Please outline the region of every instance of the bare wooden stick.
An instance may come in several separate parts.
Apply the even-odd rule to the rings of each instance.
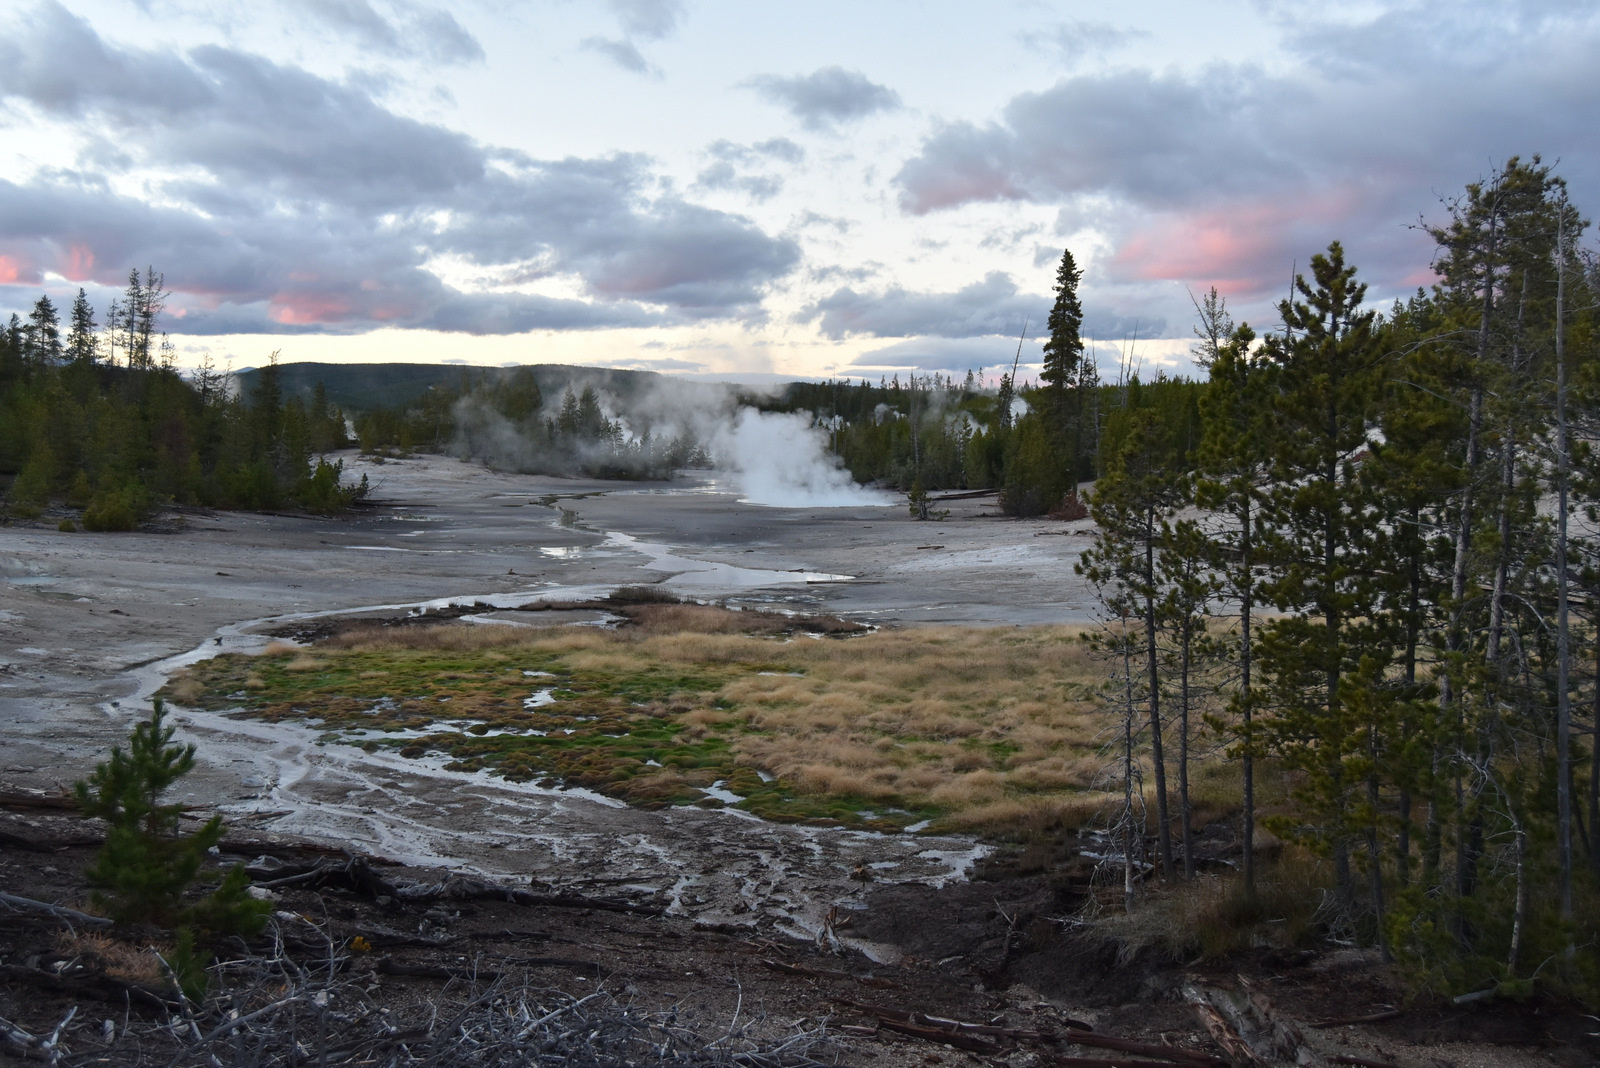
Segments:
[[[70,908],[6,893],[0,891],[0,903],[15,909],[42,913],[69,925],[74,923],[92,927],[106,927],[112,924],[111,919],[91,915]]]

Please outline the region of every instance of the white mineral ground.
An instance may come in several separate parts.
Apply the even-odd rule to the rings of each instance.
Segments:
[[[531,600],[601,596],[620,585],[660,583],[685,596],[788,610],[825,611],[880,625],[953,624],[1010,625],[1084,620],[1090,593],[1071,569],[1087,539],[1087,524],[979,517],[996,510],[993,497],[950,502],[945,522],[913,521],[901,499],[835,508],[774,508],[742,503],[736,487],[713,476],[689,476],[672,483],[630,484],[512,475],[435,457],[373,464],[345,455],[349,475],[367,474],[383,507],[340,519],[230,513],[180,515],[169,533],[65,534],[46,524],[0,529],[0,784],[52,789],[83,777],[128,730],[170,670],[204,656],[264,646],[263,630],[307,616],[486,600],[505,609]],[[176,717],[199,749],[198,769],[180,784],[180,797],[268,829],[415,863],[598,893],[648,888],[665,894],[674,909],[708,922],[750,923],[765,915],[796,934],[814,932],[830,907],[849,907],[862,892],[849,873],[866,863],[879,881],[937,883],[962,876],[983,847],[968,838],[870,833],[770,824],[739,813],[684,808],[644,813],[582,790],[553,790],[442,770],[441,763],[318,743],[315,731],[181,710]],[[893,946],[860,946],[873,957],[894,958]]]

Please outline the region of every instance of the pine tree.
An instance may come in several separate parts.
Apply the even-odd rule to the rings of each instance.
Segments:
[[[107,823],[106,843],[85,876],[96,889],[92,899],[118,923],[201,923],[220,933],[259,931],[270,907],[247,896],[248,878],[241,867],[233,868],[213,893],[194,905],[183,904],[183,893],[194,883],[208,850],[219,842],[223,833],[221,816],[214,816],[192,835],[179,834],[179,818],[184,806],[161,802],[162,795],[194,766],[195,746],[172,744],[175,728],[165,723],[163,703],[157,698],[149,721],[135,725],[126,754],[117,746],[88,780],[76,783],[76,798],[84,815]]]
[[[80,288],[71,309],[69,330],[66,348],[66,356],[73,364],[81,366],[92,366],[96,358],[98,345],[96,324],[93,309],[87,298],[84,290]]]
[[[61,361],[62,351],[58,312],[47,295],[40,295],[30,312],[26,328],[29,359],[35,364],[43,367],[54,366]]]
[[[1289,337],[1268,341],[1281,368],[1276,416],[1279,422],[1264,546],[1273,573],[1265,593],[1283,615],[1263,627],[1260,662],[1271,685],[1276,711],[1266,725],[1275,749],[1308,779],[1301,799],[1307,810],[1295,833],[1306,842],[1333,854],[1340,901],[1349,909],[1355,904],[1349,851],[1354,838],[1377,814],[1363,813],[1365,785],[1384,738],[1383,703],[1369,690],[1381,680],[1393,651],[1375,619],[1378,608],[1372,574],[1379,529],[1370,481],[1362,471],[1381,378],[1381,349],[1374,334],[1374,315],[1361,309],[1365,293],[1337,242],[1311,259],[1312,283],[1297,275],[1295,299],[1279,306]]]
[[[1253,673],[1255,649],[1254,617],[1264,579],[1259,570],[1259,527],[1270,482],[1277,424],[1271,406],[1276,390],[1276,364],[1253,351],[1255,335],[1247,324],[1234,325],[1214,288],[1200,309],[1198,359],[1211,373],[1200,403],[1201,433],[1196,500],[1221,521],[1208,539],[1212,562],[1228,595],[1238,606],[1239,625],[1235,666],[1237,681],[1228,702],[1242,774],[1241,818],[1242,874],[1247,893],[1255,886],[1255,823],[1254,782],[1255,758],[1261,754],[1253,725],[1256,702]]]
[[[1144,669],[1141,689],[1148,717],[1157,814],[1157,839],[1164,877],[1170,880],[1175,876],[1171,838],[1161,704],[1160,636],[1163,618],[1159,609],[1163,598],[1158,562],[1164,523],[1187,498],[1186,481],[1158,413],[1149,407],[1133,410],[1128,430],[1115,454],[1108,459],[1108,470],[1097,482],[1090,499],[1090,512],[1098,526],[1095,543],[1084,553],[1078,567],[1095,585],[1125,587],[1141,618]]]
[[[1047,320],[1049,335],[1044,344],[1041,379],[1048,419],[1053,433],[1059,436],[1063,461],[1072,468],[1067,481],[1075,485],[1081,473],[1077,468],[1082,447],[1079,441],[1082,394],[1076,390],[1084,348],[1080,333],[1083,315],[1077,291],[1082,276],[1069,249],[1065,249],[1058,267],[1055,284],[1055,300]]]

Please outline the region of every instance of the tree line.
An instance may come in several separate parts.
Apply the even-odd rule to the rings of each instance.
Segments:
[[[1435,990],[1525,993],[1534,981],[1600,1001],[1600,566],[1595,556],[1600,495],[1600,270],[1578,247],[1585,225],[1560,178],[1536,158],[1513,160],[1448,203],[1446,221],[1430,228],[1439,282],[1378,315],[1338,242],[1312,259],[1269,333],[1235,322],[1215,289],[1198,302],[1197,359],[1209,372],[1196,397],[1194,438],[1179,437],[1171,420],[1148,408],[1124,408],[1125,433],[1100,445],[1102,472],[1088,503],[1099,532],[1079,566],[1098,591],[1104,619],[1093,639],[1111,663],[1107,700],[1121,711],[1119,852],[1130,909],[1144,863],[1168,882],[1195,876],[1189,754],[1219,735],[1239,768],[1243,891],[1254,891],[1261,826],[1326,858],[1334,887],[1322,919],[1338,935],[1378,947]],[[1258,804],[1262,768],[1273,769],[1275,796]],[[1139,809],[1147,795],[1156,810],[1147,824]]]
[[[15,314],[0,332],[0,472],[14,476],[3,505],[10,515],[35,519],[53,506],[80,513],[79,520],[90,530],[128,530],[163,503],[258,511],[293,506],[326,514],[344,509],[362,493],[362,487],[342,484],[340,463],[327,461],[326,454],[347,445],[346,416],[319,391],[309,400],[283,397],[277,381],[276,353],[248,398],[236,395],[208,357],[196,375],[186,379],[175,370],[175,349],[158,325],[167,297],[161,274],[132,272],[125,293],[112,302],[102,328],[84,291],[80,289],[63,332],[58,311],[48,296],[38,298],[25,321]],[[75,525],[71,514],[61,519],[63,528]]]

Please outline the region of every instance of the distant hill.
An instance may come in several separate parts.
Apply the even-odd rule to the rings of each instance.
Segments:
[[[458,386],[465,377],[474,380],[508,374],[516,368],[487,368],[440,364],[389,363],[371,364],[342,364],[315,362],[281,363],[278,368],[284,398],[297,395],[309,398],[320,380],[330,401],[350,413],[409,406],[434,386]],[[638,394],[656,386],[666,378],[655,372],[541,364],[529,365],[546,399],[558,398],[571,384],[577,391],[590,384],[625,403]],[[259,368],[236,374],[244,396],[249,396],[259,375]]]

